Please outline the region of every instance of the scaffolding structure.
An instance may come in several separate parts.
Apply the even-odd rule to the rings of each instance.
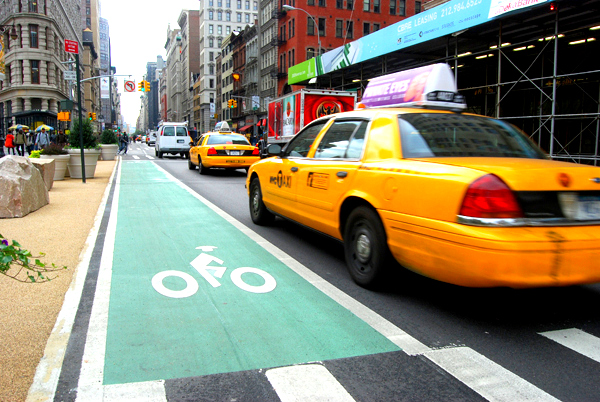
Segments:
[[[453,68],[459,91],[466,97],[470,112],[505,120],[518,127],[554,159],[600,166],[600,64],[597,60],[600,53],[600,0],[554,1],[552,10],[547,4],[501,18],[445,37],[439,38],[368,61],[318,77],[316,87],[358,91],[359,98],[369,79],[378,76],[434,63],[445,62]]]

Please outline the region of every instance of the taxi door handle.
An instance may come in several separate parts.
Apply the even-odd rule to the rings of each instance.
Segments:
[[[343,178],[347,177],[348,173],[345,171],[341,171],[336,173],[337,177],[342,178]]]
[[[297,172],[298,171],[298,167],[291,167],[291,171],[293,172]]]

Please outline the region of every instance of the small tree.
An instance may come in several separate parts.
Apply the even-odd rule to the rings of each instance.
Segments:
[[[46,255],[40,252],[40,256],[34,257],[27,249],[22,249],[20,244],[14,240],[10,242],[0,234],[0,275],[4,275],[18,281],[27,283],[46,282],[52,279],[45,274],[56,272],[63,269],[67,269],[67,266],[59,267],[54,264],[49,266],[38,259]]]
[[[116,144],[118,143],[116,134],[115,134],[113,130],[109,129],[104,129],[101,135],[100,142],[102,144]]]
[[[89,120],[83,120],[83,146],[85,149],[96,148],[97,144],[97,140],[93,133],[93,129],[92,125]],[[76,148],[81,148],[79,130],[79,122],[75,120],[68,138],[68,142],[71,147]]]

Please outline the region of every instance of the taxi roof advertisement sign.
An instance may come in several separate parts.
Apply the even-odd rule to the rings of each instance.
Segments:
[[[317,64],[309,69],[305,62],[289,68],[288,73],[288,83],[293,84],[368,60],[414,45],[447,35],[478,25],[512,12],[549,2],[551,0],[453,0],[403,20],[343,46],[339,47],[313,59],[307,60]]]

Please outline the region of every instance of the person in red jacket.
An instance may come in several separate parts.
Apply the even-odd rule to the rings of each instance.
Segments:
[[[13,155],[17,155],[16,154],[14,143],[14,136],[10,130],[6,136],[5,142],[5,146],[7,149],[7,155],[11,155],[11,151]]]

